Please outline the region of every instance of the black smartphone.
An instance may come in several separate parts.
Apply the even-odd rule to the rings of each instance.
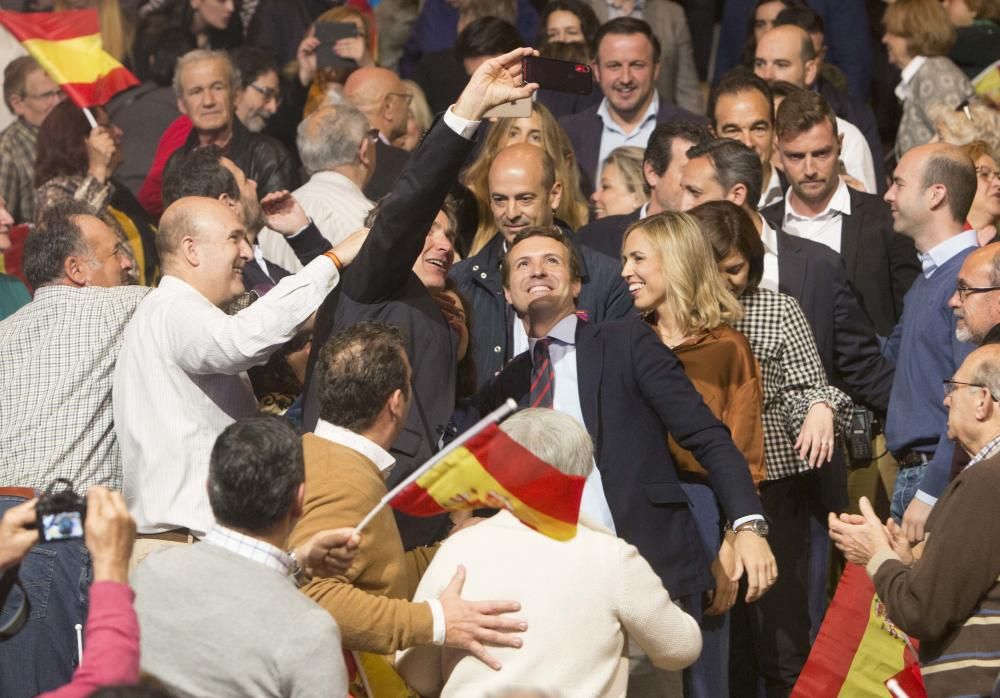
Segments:
[[[538,83],[540,88],[582,95],[590,95],[593,89],[593,77],[591,68],[588,64],[540,57],[527,56],[523,58],[522,67],[523,80],[527,83]]]
[[[333,46],[340,39],[357,37],[359,34],[357,26],[351,22],[317,22],[314,36],[321,42],[316,52],[317,62],[317,68],[333,68],[339,71],[344,70],[350,71],[357,67],[357,63],[353,60],[340,57],[334,53]]]

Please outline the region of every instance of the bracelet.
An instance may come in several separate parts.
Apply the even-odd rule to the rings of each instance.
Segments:
[[[327,257],[333,262],[339,272],[343,267],[344,266],[342,262],[332,249],[326,252],[325,252],[323,256]]]

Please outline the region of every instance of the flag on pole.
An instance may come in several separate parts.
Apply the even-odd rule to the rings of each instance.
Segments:
[[[96,8],[87,10],[43,13],[23,13],[0,11],[0,24],[13,34],[30,54],[77,106],[83,109],[104,104],[118,92],[139,84],[138,79],[103,49]]]
[[[567,475],[541,460],[502,431],[495,423],[488,425],[404,488],[390,500],[390,506],[404,513],[415,516],[430,516],[447,511],[483,507],[507,509],[528,526],[556,540],[569,540],[575,536],[585,477]]]
[[[874,586],[863,567],[848,563],[846,567],[808,658],[791,694],[792,698],[839,698],[884,697],[888,693],[886,685],[889,679],[900,680],[906,672],[914,682],[908,682],[907,698],[926,698],[914,652],[905,633],[892,623],[876,593]]]

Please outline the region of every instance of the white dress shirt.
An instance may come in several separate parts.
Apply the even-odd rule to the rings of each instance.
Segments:
[[[307,215],[315,224],[321,233],[332,245],[336,245],[364,224],[365,218],[374,205],[352,181],[340,173],[329,171],[316,172],[304,185],[293,192],[293,196],[300,204]],[[303,267],[283,235],[264,227],[260,232],[258,240],[265,258],[291,272],[299,271]]]
[[[550,360],[554,373],[553,409],[571,415],[585,430],[587,427],[584,421],[580,399],[578,379],[575,340],[578,318],[573,314],[563,319],[552,328],[548,335],[550,340],[549,349]],[[612,515],[604,491],[600,471],[595,465],[586,481],[580,505],[580,514],[588,516],[613,532],[616,531]],[[538,340],[533,338],[528,341],[531,352]],[[521,324],[515,321],[515,326]]]
[[[770,205],[778,201],[782,198],[782,194],[781,183],[777,168],[771,165],[769,179],[766,185],[762,190],[760,199],[758,203],[758,210]]]
[[[386,450],[365,436],[323,420],[319,419],[313,433],[319,437],[357,452],[374,463],[383,477],[387,478],[395,462],[395,458]],[[437,645],[443,645],[446,638],[446,624],[442,603],[435,598],[426,600],[432,614],[433,632],[433,642]]]
[[[901,71],[901,79],[894,91],[900,102],[906,101],[910,95],[910,84],[916,75],[927,60],[927,56],[918,55],[912,59]]]
[[[592,174],[595,185],[599,182],[599,176],[605,160],[612,151],[621,146],[633,146],[645,149],[649,138],[656,126],[660,98],[655,90],[653,96],[640,124],[630,132],[626,134],[618,123],[613,120],[609,111],[607,98],[602,99],[597,112],[603,123],[599,153],[596,169]]]
[[[869,146],[860,130],[849,122],[837,116],[838,133],[843,136],[840,159],[843,164],[847,174],[862,182],[865,186],[867,193],[875,194],[877,190],[877,182],[874,167],[873,157]]]
[[[268,294],[235,315],[228,315],[184,281],[168,274],[140,304],[126,330],[114,377],[113,396],[114,419],[124,463],[124,493],[140,533],[154,533],[185,527],[198,535],[207,532],[214,522],[206,491],[210,452],[218,435],[234,420],[257,413],[257,403],[245,372],[249,367],[264,363],[276,349],[289,340],[339,281],[339,273],[330,259],[322,256],[309,264],[301,273],[283,278]]]
[[[762,216],[758,216],[762,223],[761,238],[765,248],[763,264],[763,276],[759,285],[777,294],[779,285],[778,254],[777,233]]]
[[[801,215],[795,211],[792,202],[792,192],[791,187],[785,197],[785,214],[783,222],[783,230],[790,234],[824,244],[839,254],[841,250],[843,217],[851,214],[850,194],[846,183],[841,179],[838,186],[826,207],[816,216]]]

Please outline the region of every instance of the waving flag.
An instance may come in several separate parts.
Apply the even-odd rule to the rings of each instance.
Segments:
[[[46,13],[21,13],[0,11],[0,23],[16,37],[30,54],[78,107],[83,108],[105,104],[115,94],[140,83],[135,76],[103,50],[96,8],[87,10]]]

